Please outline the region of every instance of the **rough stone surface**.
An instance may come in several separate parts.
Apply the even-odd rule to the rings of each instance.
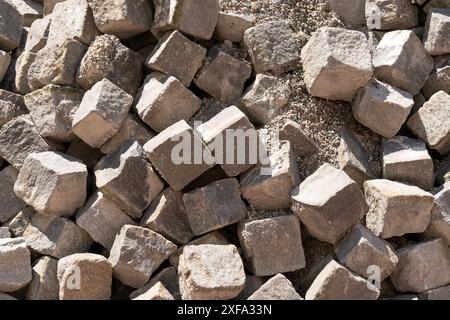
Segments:
[[[59,296],[60,300],[109,300],[111,296],[112,272],[112,267],[110,262],[104,257],[98,254],[86,253],[70,255],[58,261],[58,267],[57,276],[59,283]]]
[[[81,163],[76,159],[60,153],[52,152],[44,152],[40,153],[32,153],[26,159],[18,175],[14,188],[16,195],[39,212],[55,215],[64,216],[70,216],[74,214],[76,210],[82,207],[85,201],[87,192],[87,177],[88,173],[85,165]]]
[[[83,95],[83,91],[69,87],[64,87],[53,85],[49,85],[41,89],[28,94],[24,97],[25,103],[28,110],[37,129],[42,137],[51,139],[62,142],[69,142],[75,140],[76,136],[72,131],[72,123],[73,117],[81,102]]]
[[[247,15],[231,13],[219,12],[218,18],[214,33],[213,38],[221,41],[225,41],[227,40],[232,42],[239,43],[243,40],[244,32],[253,25],[254,18],[250,15]]]
[[[22,23],[23,27],[30,27],[33,21],[41,17],[43,13],[43,6],[40,2],[42,1],[28,0],[5,0],[15,7],[17,11],[18,11],[22,18]]]
[[[300,229],[300,224],[297,218],[292,215],[247,222],[242,223],[239,228],[239,234],[240,243],[247,263],[247,267],[255,276],[266,276],[295,271],[305,267],[305,258],[303,250]]]
[[[231,106],[223,110],[208,121],[200,125],[196,129],[208,147],[214,154],[215,162],[221,165],[222,168],[229,177],[234,177],[256,165],[258,160],[254,155],[255,150],[251,148],[258,138],[256,130],[246,115],[235,106]],[[241,146],[239,141],[244,141],[242,135],[248,136],[249,141],[245,141],[245,147]]]
[[[280,139],[289,141],[295,154],[299,156],[306,156],[311,155],[317,152],[318,148],[315,142],[308,136],[305,133],[302,129],[299,123],[292,120],[286,120],[286,121],[280,131],[279,135]]]
[[[242,95],[246,81],[250,78],[252,71],[251,66],[247,63],[234,58],[230,55],[216,47],[215,47],[210,50],[202,68],[199,71],[194,81],[195,85],[218,100],[230,104],[236,101]]]
[[[18,171],[11,166],[8,166],[0,171],[0,184],[1,188],[0,195],[0,223],[3,223],[11,219],[19,213],[23,209],[27,206],[20,198],[18,198],[14,192],[14,185],[17,179]]]
[[[392,139],[383,141],[382,147],[383,149],[383,178],[385,179],[397,181],[414,185],[425,190],[430,190],[434,185],[434,180],[435,178],[433,161],[427,150],[424,141],[412,139],[404,136],[397,136]]]
[[[154,276],[151,279],[145,286],[134,291],[130,295],[130,299],[133,299],[143,294],[159,282],[167,289],[174,299],[179,300],[181,299],[179,288],[179,280],[177,270],[176,268],[171,266],[164,269]]]
[[[212,36],[217,23],[219,11],[219,1],[217,0],[154,0],[155,10],[154,24],[152,32],[156,35],[161,35],[168,31],[176,29],[189,36],[200,39],[209,40]]]
[[[102,35],[95,38],[81,61],[77,75],[77,82],[83,89],[88,90],[92,88],[96,83],[106,78],[119,87],[131,95],[135,95],[142,79],[143,68],[142,64],[143,58],[137,53],[123,45],[118,38],[112,35]]]
[[[383,37],[377,47],[373,58],[374,72],[374,76],[379,80],[387,83],[395,87],[406,91],[414,95],[418,93],[425,83],[433,68],[433,60],[427,53],[420,39],[411,30],[403,30],[389,32]]]
[[[314,281],[305,296],[305,300],[377,300],[381,292],[374,286],[363,278],[353,273],[332,259],[320,273]],[[345,291],[341,289],[345,287]]]
[[[323,27],[314,33],[306,45],[302,48],[301,52],[306,88],[311,95],[331,100],[340,100],[351,101],[354,97],[359,89],[367,85],[372,76],[373,70],[369,45],[364,34],[362,32],[336,28]]]
[[[238,180],[231,178],[214,182],[202,188],[197,189],[189,193],[183,194],[183,202],[186,210],[186,214],[191,228],[194,235],[201,235],[211,231],[219,229],[238,222],[245,218],[247,213],[246,207],[240,196],[239,185]]]
[[[0,290],[3,292],[14,292],[26,286],[31,280],[31,270],[30,253],[23,238],[17,238],[13,239],[9,238],[10,239],[0,239]]]
[[[306,227],[309,233],[319,240],[328,242],[334,244],[350,229],[360,221],[366,213],[368,208],[364,198],[364,196],[357,183],[350,178],[344,171],[335,168],[328,164],[323,164],[317,171],[302,182],[299,187],[292,191],[292,196],[293,202],[292,209]]]
[[[174,77],[157,72],[154,72],[147,76],[135,100],[135,107],[140,118],[154,130],[160,132],[181,120],[189,121],[193,115],[197,112],[201,105],[202,101],[194,94],[189,90],[178,80]]]
[[[213,166],[197,159],[194,153],[199,152],[204,153],[206,146],[197,132],[192,129],[183,119],[163,131],[144,145],[144,149],[148,158],[153,166],[154,166],[162,177],[171,187],[177,191],[181,190]],[[195,145],[201,149],[194,152]]]
[[[182,193],[169,188],[167,188],[154,200],[146,211],[140,222],[140,225],[150,229],[162,235],[169,240],[177,244],[187,244],[194,236],[190,228],[182,199]]]
[[[48,37],[51,20],[51,17],[47,17],[35,20],[31,25],[28,31],[27,38],[25,46],[24,51],[33,52],[35,53],[42,49],[46,46]]]
[[[406,121],[414,105],[413,96],[409,93],[377,80],[374,80],[359,91],[353,102],[352,108],[353,114],[356,120],[373,131],[388,139],[396,135]]]
[[[431,238],[440,237],[450,246],[450,183],[448,182],[438,189],[438,192],[434,194],[434,198],[435,198],[433,210],[432,209],[430,223],[426,231],[425,235]]]
[[[116,238],[110,254],[109,261],[112,263],[114,271],[114,277],[118,279],[123,283],[134,288],[140,288],[146,284],[152,274],[161,264],[165,260],[176,250],[176,245],[166,239],[162,236],[146,228],[124,225]]]
[[[445,55],[447,56],[435,57],[435,66],[424,86],[422,90],[425,97],[429,99],[436,93],[440,91],[444,91],[450,94],[450,55]],[[425,99],[424,103],[427,101]]]
[[[14,69],[15,73],[14,80],[14,85],[20,94],[26,94],[32,92],[29,81],[28,74],[31,66],[35,60],[37,56],[35,53],[24,51],[18,58]]]
[[[76,221],[77,225],[87,232],[94,241],[100,244],[109,250],[111,249],[116,236],[124,225],[132,225],[136,223],[124,212],[119,208],[101,192],[96,192],[89,200],[82,209],[79,210],[76,216]]]
[[[357,27],[357,26],[366,25],[365,8],[366,0],[351,0],[347,1],[337,0],[327,0],[327,2],[329,9],[337,13],[338,15],[343,21],[348,28]]]
[[[96,26],[103,33],[115,35],[121,39],[131,38],[131,37],[149,30],[153,19],[153,13],[150,6],[150,2],[143,0],[128,0],[122,1],[106,0],[88,0],[89,5],[92,10]]]
[[[123,210],[133,218],[137,219],[141,217],[143,212],[164,188],[164,184],[161,180],[145,157],[143,149],[136,140],[128,140],[122,144],[118,151],[101,159],[95,168],[96,185],[98,189],[115,202]]]
[[[424,140],[430,148],[437,150],[440,154],[447,154],[450,150],[450,95],[442,91],[440,91],[431,97],[429,101],[425,103],[419,111],[412,115],[407,124],[409,129],[417,136]]]
[[[371,266],[378,266],[380,271],[380,279],[381,281],[387,278],[395,269],[398,262],[398,258],[392,246],[387,242],[377,237],[368,229],[359,223],[339,242],[335,249],[338,260],[342,265],[365,278],[369,278],[372,274]]]
[[[397,252],[399,259],[399,263],[396,269],[390,278],[397,291],[402,292],[413,292],[418,293],[450,284],[450,253],[447,247],[441,239],[437,239],[419,243],[401,248]]]
[[[146,60],[145,64],[147,68],[174,76],[187,87],[189,86],[195,75],[201,66],[208,50],[191,41],[180,32],[178,31],[174,31],[169,33],[167,33],[160,39],[155,49]],[[189,60],[189,64],[185,62]]]
[[[133,299],[134,300],[174,300],[174,298],[161,282],[158,282],[147,291]]]
[[[255,292],[247,300],[303,300],[297,292],[292,284],[286,277],[281,274],[277,274],[265,283]]]
[[[339,168],[342,170],[362,188],[365,181],[375,178],[376,176],[369,159],[369,155],[359,140],[348,130],[343,130],[341,133],[341,139],[338,151],[338,160]]]
[[[51,23],[48,37],[47,46],[59,45],[68,39],[74,39],[86,45],[90,44],[98,33],[90,7],[87,0],[67,0],[55,5],[51,17]]]
[[[301,48],[299,41],[287,23],[283,21],[268,21],[257,25],[246,30],[244,34],[244,42],[254,66],[255,70],[259,73],[271,72],[275,74],[281,74],[290,71],[299,69],[300,53]]]
[[[11,238],[11,234],[8,227],[0,227],[0,239],[5,238]]]
[[[32,270],[32,280],[27,288],[26,296],[27,300],[59,300],[59,285],[57,277],[57,272],[58,260],[49,256],[45,256],[38,259],[34,264]]]
[[[80,105],[73,118],[73,132],[89,145],[94,148],[100,147],[118,132],[126,119],[134,98],[106,78],[95,84],[84,96]]]
[[[433,8],[428,14],[428,16],[425,28],[424,38],[423,40],[425,48],[429,54],[435,56],[447,54],[450,54],[450,41],[448,38],[448,34],[450,34],[450,8],[443,9],[439,8]]]
[[[11,60],[11,56],[5,52],[0,50],[0,82],[2,81],[10,64]]]
[[[268,163],[263,164],[266,166],[258,166],[241,175],[240,179],[241,183],[240,187],[243,196],[256,210],[268,210],[289,208],[292,203],[290,192],[299,182],[299,175],[298,168],[295,162],[295,157],[290,144],[288,141],[283,141],[278,148],[274,149],[267,159]]]
[[[42,255],[48,255],[58,259],[72,254],[86,252],[92,244],[92,240],[87,233],[70,220],[63,218],[36,213],[31,217],[22,234],[23,237],[32,252]]]
[[[26,207],[21,211],[13,218],[6,223],[5,224],[9,229],[13,237],[21,237],[23,234],[26,228],[29,224],[32,217],[37,212],[31,207]]]
[[[184,300],[225,300],[234,298],[243,290],[245,283],[245,276],[243,264],[237,249],[234,245],[217,246],[219,245],[198,245],[196,246],[186,246],[180,258],[180,262],[178,270],[180,279],[180,291]],[[209,272],[204,272],[204,270],[212,270]]]
[[[409,0],[391,0],[387,1],[379,0],[366,0],[366,22],[370,29],[389,30],[397,30],[410,29],[417,26],[418,22],[418,8]]]
[[[9,3],[5,1],[0,1],[0,50],[11,51],[19,46],[22,30],[22,19],[18,11]]]
[[[396,236],[401,236],[410,233],[421,233],[425,231],[430,221],[430,217],[434,199],[431,194],[422,190],[417,187],[387,180],[371,180],[365,182],[364,189],[367,202],[369,205],[369,210],[366,217],[366,226],[376,235],[384,239]]]

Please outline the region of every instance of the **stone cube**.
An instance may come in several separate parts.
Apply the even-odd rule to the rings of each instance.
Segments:
[[[113,202],[106,197],[102,192],[95,192],[83,208],[80,209],[76,215],[76,221],[77,225],[87,232],[94,241],[100,244],[108,250],[111,250],[113,244],[116,236],[124,225],[133,225],[136,223]]]
[[[448,38],[448,34],[450,34],[450,8],[443,9],[439,8],[434,8],[428,12],[428,17],[426,23],[423,42],[426,50],[430,55],[435,56],[447,54],[450,54],[450,41]]]
[[[69,39],[62,43],[62,44],[44,48],[37,52],[35,57],[28,70],[28,80],[29,88],[33,91],[44,87],[49,84],[54,84],[62,86],[67,86],[76,87],[76,74],[79,64],[87,49],[87,47],[76,40]]]
[[[150,207],[146,210],[144,215],[140,222],[140,225],[150,229],[162,235],[169,240],[177,244],[187,244],[194,236],[189,225],[182,199],[182,193],[167,187],[151,204]]]
[[[123,1],[105,0],[88,0],[89,5],[92,10],[96,26],[102,33],[115,35],[121,39],[131,38],[131,37],[149,30],[153,19],[153,13],[150,6],[150,2],[143,0],[127,0]]]
[[[369,29],[386,30],[395,30],[410,29],[418,25],[418,8],[409,0],[390,0],[386,1],[382,0],[367,0],[365,12],[366,14],[366,21]]]
[[[146,79],[135,100],[135,107],[140,118],[154,130],[160,132],[181,120],[188,122],[194,114],[198,111],[201,106],[202,101],[179,81],[174,77],[157,72],[152,72]]]
[[[111,250],[109,260],[113,266],[114,276],[123,283],[134,288],[139,288],[145,285],[149,280],[152,274],[176,249],[176,245],[169,241],[159,234],[145,228],[128,225],[124,225],[121,230],[115,241]]]
[[[250,15],[247,15],[232,13],[219,12],[218,18],[214,33],[213,38],[221,41],[225,41],[227,40],[232,42],[239,43],[243,40],[244,32],[253,25],[254,21],[254,17]]]
[[[27,300],[59,300],[59,285],[57,277],[57,272],[58,260],[49,256],[45,256],[38,259],[34,264],[32,270],[32,279],[30,283],[27,288],[26,297]]]
[[[376,177],[369,160],[369,155],[359,140],[348,130],[342,130],[341,135],[340,144],[338,148],[338,160],[339,168],[342,170],[362,188],[365,181]]]
[[[5,0],[13,5],[22,17],[22,25],[29,28],[33,21],[43,16],[43,6],[41,1],[29,0]]]
[[[370,267],[375,266],[379,267],[380,273],[380,281],[382,281],[388,277],[394,270],[398,262],[398,258],[394,250],[388,242],[379,238],[368,229],[359,223],[339,242],[335,248],[335,251],[339,262],[345,267],[367,279],[371,277],[373,273]]]
[[[119,131],[127,116],[133,101],[133,97],[107,79],[106,78],[95,84],[90,90],[86,92],[73,118],[72,131],[86,143],[94,148],[99,148]]]
[[[191,245],[214,244],[212,245],[226,245],[230,244],[230,243],[221,232],[216,230],[216,231],[211,232],[195,239],[189,242],[188,244],[180,246],[169,258],[171,265],[178,269],[179,262],[179,258],[183,252],[184,247]]]
[[[412,139],[404,136],[397,136],[392,139],[383,141],[382,145],[383,151],[383,178],[386,179],[411,184],[425,190],[430,190],[434,185],[434,163],[426,148],[425,141]]]
[[[435,57],[435,66],[429,77],[426,82],[422,90],[424,96],[428,99],[432,97],[436,93],[440,91],[444,91],[448,93],[450,92],[450,54],[445,56],[441,56]],[[424,104],[426,101],[424,98]]]
[[[242,95],[246,81],[249,79],[252,73],[252,67],[247,63],[235,58],[215,46],[209,52],[204,64],[198,73],[194,81],[195,85],[205,92],[222,102],[230,104],[237,100]]]
[[[416,113],[411,116],[407,123],[409,129],[417,136],[425,141],[430,148],[435,150],[444,155],[450,151],[450,95],[442,91],[440,91],[431,97],[429,101],[424,104]]]
[[[23,238],[8,238],[6,239],[0,239],[0,292],[13,292],[25,287],[32,279],[31,270],[30,252]]]
[[[298,185],[300,179],[298,169],[293,151],[291,145],[288,141],[282,141],[279,146],[272,151],[269,157],[260,159],[264,162],[262,166],[257,166],[241,175],[240,179],[241,183],[240,186],[243,197],[257,210],[269,210],[289,208],[292,203],[290,193],[293,188]]]
[[[83,98],[83,91],[69,87],[63,87],[51,84],[41,89],[33,92],[25,96],[25,103],[29,111],[35,125],[42,137],[52,139],[56,141],[67,142],[73,141],[76,137],[72,130],[72,125],[73,117]]]
[[[177,30],[189,36],[200,39],[207,40],[211,39],[217,23],[219,11],[219,0],[154,0],[155,10],[153,33],[157,35],[161,35],[168,31]]]
[[[430,217],[433,206],[434,199],[432,195],[417,187],[387,180],[378,179],[365,182],[364,189],[366,200],[369,206],[369,210],[366,216],[366,225],[375,235],[384,239],[390,238],[396,236],[401,236],[411,233],[421,233],[425,231],[430,221]]]
[[[301,296],[297,293],[293,285],[283,274],[278,274],[271,278],[265,283],[255,292],[247,300],[303,300]]]
[[[247,269],[253,274],[257,276],[267,276],[274,275],[281,273],[296,271],[305,267],[305,259],[302,244],[299,219],[293,215],[272,218],[271,218],[240,223],[238,234],[240,242],[246,261]]]
[[[326,163],[310,176],[303,181],[300,186],[292,191],[292,198],[293,202],[292,209],[306,227],[309,233],[317,239],[334,244],[348,231],[360,221],[366,213],[368,208],[364,198],[364,196],[357,183],[348,176],[344,171],[337,169]]]
[[[245,204],[242,200],[237,179],[231,178],[214,182],[202,188],[197,189],[189,193],[183,194],[183,202],[185,207],[188,220],[193,233],[197,236],[241,221],[246,217],[247,211]]]
[[[399,258],[399,262],[397,267],[390,278],[397,291],[402,292],[409,292],[420,293],[427,290],[433,289],[450,284],[450,252],[446,244],[439,238],[434,240],[418,243],[401,248],[396,252]]]
[[[2,81],[10,64],[11,60],[11,56],[7,53],[5,51],[1,51],[0,49],[0,82]]]
[[[47,46],[59,45],[68,39],[74,39],[88,46],[94,39],[98,32],[92,13],[87,0],[67,0],[55,5],[51,17],[51,23],[48,37]]]
[[[395,87],[408,92],[414,95],[418,94],[421,89],[424,85],[433,68],[433,60],[427,53],[420,39],[411,30],[401,30],[389,32],[383,36],[375,51],[373,59],[374,71],[374,76],[379,80],[387,83]]]
[[[174,300],[174,298],[161,282],[158,282],[147,291],[144,293],[132,299],[133,300]]]
[[[59,283],[59,300],[109,300],[111,296],[112,274],[112,267],[110,262],[104,257],[97,254],[85,253],[71,255],[59,260],[58,265],[57,276]]]
[[[296,70],[300,67],[300,52],[301,50],[300,43],[291,29],[287,22],[281,21],[267,21],[247,29],[244,34],[244,44],[248,51],[256,72],[261,73],[271,72],[275,74],[281,74],[289,71]]]
[[[214,154],[215,162],[221,165],[222,168],[229,177],[234,177],[249,169],[258,163],[257,155],[252,145],[258,142],[258,133],[246,115],[235,106],[231,106],[223,110],[208,121],[200,125],[196,129],[208,147]],[[244,147],[241,143],[245,143]]]
[[[69,219],[37,213],[28,219],[29,221],[21,235],[24,239],[32,252],[41,255],[48,255],[58,259],[75,253],[79,253],[88,251],[93,241],[86,232]]]
[[[96,184],[99,190],[112,200],[123,210],[133,218],[137,219],[141,217],[143,212],[160,193],[164,188],[164,184],[145,157],[143,149],[136,140],[128,140],[122,144],[118,151],[101,159],[95,168]]]
[[[378,289],[365,279],[353,273],[349,270],[338,263],[334,260],[331,260],[319,274],[306,293],[305,300],[377,300],[380,294],[380,290]]]
[[[291,90],[278,79],[274,77],[261,74],[257,74],[255,81],[244,93],[239,102],[243,111],[247,114],[252,121],[261,124],[267,124],[280,113],[281,109],[287,104],[291,96]]]
[[[203,152],[208,151],[206,145],[202,140],[198,133],[191,128],[183,119],[163,131],[144,145],[144,149],[150,162],[157,170],[162,177],[171,187],[177,191],[181,190],[213,166],[203,161]]]
[[[157,274],[151,278],[151,279],[145,286],[134,291],[129,295],[130,299],[133,299],[145,293],[155,285],[158,283],[161,283],[173,297],[177,300],[181,299],[179,288],[179,280],[177,270],[175,267],[171,266],[163,269]]]
[[[243,264],[237,249],[234,245],[198,245],[196,246],[186,246],[181,256],[178,271],[180,279],[180,289],[183,300],[225,300],[234,298],[243,290],[245,283],[245,274]],[[204,271],[209,269],[209,273]]]
[[[18,47],[20,42],[22,30],[22,18],[17,10],[10,3],[5,0],[1,0],[0,3],[0,50],[11,51]]]
[[[35,53],[42,49],[46,46],[48,37],[51,20],[51,17],[47,17],[35,20],[31,25],[27,35],[24,51],[33,52]]]
[[[367,85],[372,76],[373,71],[371,54],[368,42],[365,36],[362,32],[337,28],[323,27],[314,33],[308,42],[301,51],[302,60],[304,72],[304,79],[308,92],[314,96],[330,100],[337,100],[352,101],[359,89]]]
[[[431,219],[428,228],[425,233],[426,236],[432,238],[436,237],[440,237],[450,246],[450,183],[446,182],[434,195],[434,206],[431,213]]]
[[[25,160],[29,154],[53,150],[55,146],[49,141],[43,139],[36,128],[29,116],[19,116],[10,121],[0,129],[0,156],[7,161],[17,169],[19,170],[22,166]]]
[[[346,27],[350,29],[359,26],[366,25],[365,8],[366,0],[349,0],[345,1],[339,0],[327,0],[327,2],[329,9],[337,13],[346,26]]]
[[[422,300],[450,300],[450,285],[432,289],[423,292],[419,294],[419,299]]]
[[[55,215],[64,216],[70,216],[74,214],[76,210],[82,207],[86,199],[87,190],[87,176],[88,174],[86,166],[74,158],[57,152],[44,152],[40,153],[32,153],[26,159],[23,166],[20,171],[14,186],[14,191],[16,195],[39,212]]]
[[[127,118],[118,132],[104,144],[101,146],[100,151],[104,154],[111,154],[115,152],[119,149],[123,142],[132,138],[136,139],[142,146],[156,135],[144,125],[136,116],[129,114]]]
[[[299,123],[288,119],[284,124],[280,131],[279,136],[280,139],[289,141],[295,154],[300,156],[304,156],[311,155],[318,152],[318,148],[316,144],[303,130]]]
[[[27,206],[20,198],[18,198],[14,192],[14,185],[17,179],[18,173],[16,169],[9,165],[0,171],[0,184],[1,188],[0,195],[0,223],[3,223],[11,219],[19,213],[23,209]]]
[[[191,41],[180,32],[178,31],[173,31],[165,34],[159,41],[155,49],[146,60],[145,64],[147,68],[174,76],[176,78],[188,88],[195,75],[200,68],[208,50]],[[189,64],[185,62],[189,60]]]
[[[23,94],[29,93],[33,91],[30,87],[30,80],[28,76],[31,67],[37,56],[37,54],[30,52],[25,51],[21,53],[16,62],[14,70],[15,72],[14,81],[14,85],[18,93]]]
[[[388,139],[392,138],[398,133],[402,126],[406,121],[414,105],[414,101],[413,96],[409,93],[377,80],[374,80],[365,87],[359,90],[353,102],[352,108],[353,114],[356,120],[376,133]]]
[[[101,81],[105,78],[109,80],[116,85],[131,95],[135,95],[142,79],[143,67],[143,58],[137,53],[123,45],[117,37],[112,35],[102,35],[95,38],[81,61],[77,75],[77,82],[83,89],[88,90],[92,88],[97,82]]]

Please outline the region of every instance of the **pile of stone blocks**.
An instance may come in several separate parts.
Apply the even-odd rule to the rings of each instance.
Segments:
[[[0,299],[55,300],[107,300],[119,297],[132,300],[356,300],[399,299],[411,294],[423,300],[450,299],[450,27],[450,4],[441,1],[375,0],[328,1],[328,9],[336,12],[346,27],[320,27],[302,40],[301,33],[280,17],[256,22],[254,15],[221,11],[220,0],[0,0]],[[288,80],[292,74],[302,74],[304,92],[318,99],[343,101],[359,130],[342,129],[334,161],[322,162],[308,174],[302,171],[301,160],[316,157],[321,149],[297,116],[285,111],[300,92]],[[358,132],[370,130],[378,139],[379,160],[369,153]]]

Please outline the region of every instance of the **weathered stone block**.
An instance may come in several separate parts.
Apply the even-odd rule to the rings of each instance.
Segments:
[[[315,172],[301,183],[300,186],[292,191],[292,198],[293,202],[292,209],[306,227],[309,233],[317,239],[334,244],[350,229],[362,219],[366,213],[368,208],[364,198],[364,196],[357,183],[350,178],[344,171],[335,168],[328,164],[324,164]]]
[[[410,29],[418,25],[418,8],[409,0],[390,0],[386,1],[380,0],[366,0],[366,21],[369,29],[388,30],[399,30]]]
[[[179,270],[180,284],[180,291],[184,300],[225,300],[234,298],[243,290],[245,282],[245,274],[243,264],[237,249],[234,245],[217,246],[219,245],[198,245],[196,246],[186,246],[180,258]],[[210,272],[205,272],[205,270],[210,270]]]
[[[45,47],[47,42],[49,31],[51,21],[51,17],[46,17],[44,18],[35,20],[31,25],[28,31],[26,42],[25,46],[24,51],[32,52],[36,53],[37,52]]]
[[[23,238],[7,238],[5,239],[0,239],[0,290],[3,292],[14,292],[26,286],[32,280],[31,271],[30,253]]]
[[[450,8],[443,9],[439,8],[434,8],[428,12],[428,17],[426,23],[423,42],[426,50],[430,55],[435,56],[447,54],[450,54],[450,41],[448,38],[448,34],[450,34]]]
[[[303,300],[301,296],[297,293],[293,285],[286,277],[281,274],[277,274],[265,283],[255,292],[247,300]]]
[[[8,1],[2,0],[0,3],[0,50],[11,51],[18,47],[20,42],[22,30],[22,18],[19,13]]]
[[[14,85],[19,93],[24,94],[29,93],[33,91],[30,87],[30,83],[28,75],[30,68],[35,60],[37,56],[35,53],[24,51],[18,58],[16,62],[15,69]]]
[[[337,13],[337,14],[343,21],[347,28],[351,29],[351,28],[359,26],[366,25],[365,8],[366,0],[350,0],[346,1],[336,0],[327,0],[327,2],[329,9]]]
[[[450,55],[441,56],[435,57],[435,66],[433,70],[427,80],[422,90],[423,93],[426,98],[429,99],[436,93],[440,91],[444,91],[450,94]],[[426,101],[424,98],[424,104]]]
[[[279,136],[280,139],[289,141],[295,154],[301,156],[305,156],[313,154],[317,152],[318,148],[316,144],[303,130],[299,123],[288,119],[283,126],[280,131]]]
[[[440,237],[450,246],[450,183],[445,183],[434,195],[434,206],[431,213],[431,219],[428,228],[424,235],[431,238]]]
[[[143,294],[159,282],[165,287],[172,296],[174,298],[177,300],[181,299],[179,288],[179,280],[177,270],[176,268],[171,266],[164,269],[154,276],[151,279],[145,286],[134,291],[130,295],[130,299],[133,299]]]
[[[42,17],[43,13],[43,6],[41,1],[29,0],[5,0],[16,8],[22,19],[22,24],[24,27],[28,27],[38,18]]]
[[[254,21],[254,17],[251,15],[246,15],[231,13],[219,12],[218,18],[213,37],[214,38],[220,41],[225,41],[227,40],[232,42],[239,43],[243,40],[244,32],[253,25]]]
[[[10,64],[11,60],[11,56],[5,52],[0,50],[0,82],[2,81]]]
[[[247,263],[247,267],[255,276],[266,276],[295,271],[305,267],[305,258],[303,250],[300,229],[300,224],[296,216],[291,215],[245,222],[240,224],[238,233],[241,245]]]
[[[161,282],[158,282],[148,290],[144,293],[132,299],[133,300],[174,300],[174,298]]]
[[[38,259],[34,264],[32,270],[32,279],[30,283],[27,288],[26,297],[27,300],[59,300],[59,285],[57,277],[57,272],[58,260],[49,256],[45,256]]]

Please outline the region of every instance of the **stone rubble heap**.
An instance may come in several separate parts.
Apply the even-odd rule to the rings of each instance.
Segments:
[[[228,299],[252,300],[391,299],[450,299],[450,1],[436,0],[328,0],[328,8],[338,15],[347,28],[322,27],[306,38],[283,20],[255,21],[254,16],[221,11],[219,0],[0,0],[0,299],[58,300],[115,299],[153,300]],[[319,152],[315,137],[306,135],[299,123],[287,119],[280,128],[278,140],[266,130],[294,97],[289,86],[278,76],[303,70],[304,84],[311,97],[348,102],[357,122],[382,137],[380,171],[375,169],[362,143],[350,129],[342,131],[336,167],[326,162],[302,181],[297,160]],[[251,162],[251,144],[238,144],[227,132],[258,132],[255,143],[266,162]],[[232,144],[235,148],[216,147],[219,137]],[[196,162],[197,153],[210,155]],[[189,146],[180,153],[180,140]],[[174,161],[182,153],[184,161]],[[244,161],[236,161],[244,153]]]

